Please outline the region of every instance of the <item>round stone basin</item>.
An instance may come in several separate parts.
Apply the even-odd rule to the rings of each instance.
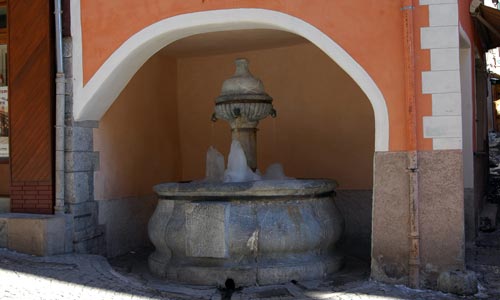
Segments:
[[[216,183],[200,182],[159,184],[153,188],[159,197],[158,205],[149,222],[149,237],[157,250],[149,257],[149,269],[155,274],[173,281],[205,285],[224,285],[227,279],[232,279],[237,286],[241,286],[284,283],[293,280],[304,280],[321,279],[341,268],[342,258],[335,252],[335,243],[339,240],[343,227],[343,219],[334,203],[334,191],[336,184],[333,180],[319,179],[317,180],[277,180],[231,183]]]

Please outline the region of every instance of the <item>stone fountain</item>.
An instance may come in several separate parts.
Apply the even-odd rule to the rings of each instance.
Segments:
[[[341,268],[342,258],[336,253],[335,244],[339,240],[343,227],[343,220],[334,202],[335,181],[325,179],[300,179],[256,180],[257,176],[250,181],[232,182],[226,178],[178,183],[162,183],[153,188],[160,198],[157,207],[149,222],[149,236],[156,249],[149,257],[149,267],[152,273],[173,281],[205,285],[222,285],[231,279],[237,286],[272,284],[304,280],[321,279]],[[263,83],[249,73],[247,59],[237,59],[235,75],[224,82],[221,94],[216,100],[215,111],[212,120],[222,119],[228,121],[231,126],[233,142],[239,144],[245,155],[249,173],[257,169],[256,148],[256,136],[258,121],[270,115],[276,116],[271,97],[264,91]],[[227,173],[233,163],[230,153]]]

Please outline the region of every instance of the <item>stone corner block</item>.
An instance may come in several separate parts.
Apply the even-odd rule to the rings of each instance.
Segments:
[[[458,3],[441,3],[438,5],[429,5],[429,26],[458,26]]]
[[[70,127],[66,127],[65,149],[72,151],[93,151],[93,128],[87,127]]]
[[[461,116],[462,109],[461,108],[461,93],[444,93],[440,94],[432,94],[432,116],[448,115]]]
[[[437,286],[438,290],[446,293],[450,293],[467,296],[476,294],[478,291],[478,282],[476,274],[471,271],[453,270],[455,271],[449,271],[441,272],[437,280]]]
[[[65,158],[66,170],[74,172],[78,172],[85,171],[91,172],[95,170],[95,167],[98,163],[98,152],[74,152],[70,151],[65,153]]]
[[[450,4],[457,3],[457,0],[419,0],[419,4],[422,5],[429,5],[446,4]]]
[[[459,48],[448,48],[444,49],[430,49],[431,59],[431,71],[441,71],[458,70],[460,69],[459,56]]]
[[[91,197],[93,190],[93,177],[91,172],[75,172],[71,173],[65,173],[65,180],[66,202],[74,204],[75,203],[80,203],[90,201],[92,200]]]
[[[76,127],[91,128],[99,128],[99,121],[91,120],[88,120],[84,121],[73,121],[72,125]]]
[[[72,57],[73,47],[72,38],[70,37],[64,37],[63,40],[63,57],[68,58],[68,57]]]
[[[40,256],[46,256],[67,253],[69,248],[68,245],[71,244],[71,240],[67,234],[67,218],[63,215],[45,215],[23,214],[9,213],[0,215],[0,242],[9,249],[28,254]]]
[[[460,72],[457,70],[450,70],[448,71],[428,71],[422,72],[422,94],[445,93],[460,93]]]
[[[425,27],[421,28],[421,48],[424,49],[449,48],[459,48],[459,33],[458,26],[435,26],[433,27]]]
[[[462,138],[462,123],[461,116],[427,116],[423,118],[424,138]]]

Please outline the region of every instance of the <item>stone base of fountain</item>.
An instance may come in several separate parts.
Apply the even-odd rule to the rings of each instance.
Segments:
[[[149,258],[149,269],[155,274],[173,281],[204,285],[224,285],[227,279],[231,279],[239,286],[282,283],[292,281],[320,279],[340,269],[343,259],[335,252],[335,244],[340,237],[343,227],[343,220],[333,200],[335,182],[330,180],[270,180],[238,183],[211,183],[203,182],[181,183],[166,183],[155,186],[155,191],[160,197],[158,205],[149,223],[149,237],[157,249]]]

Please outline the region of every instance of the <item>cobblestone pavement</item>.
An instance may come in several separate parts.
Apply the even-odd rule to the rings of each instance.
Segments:
[[[159,292],[144,286],[134,280],[130,280],[114,271],[104,257],[91,255],[65,255],[49,257],[36,257],[17,253],[4,249],[0,249],[0,299],[10,299],[14,300],[29,299],[90,299],[94,300],[101,299],[164,299]]]
[[[315,299],[345,300],[352,299],[366,300],[370,299],[381,300],[412,299],[432,300],[451,299],[500,299],[500,229],[498,225],[495,231],[480,232],[473,247],[467,249],[468,268],[476,272],[480,283],[479,293],[469,297],[462,297],[429,290],[415,290],[402,286],[392,286],[368,280],[369,267],[360,262],[348,261],[345,269],[335,275],[331,281],[299,282],[271,286],[249,287],[233,291],[227,291],[221,288],[183,285],[169,282],[154,277],[148,272],[146,260],[149,251],[141,251],[110,260],[111,264],[103,257],[92,255],[79,255],[75,254],[46,257],[36,257],[18,253],[0,248],[0,299],[18,300],[53,299],[103,300],[152,299],[235,300],[266,299],[270,300]],[[495,167],[490,176],[488,202],[500,205],[500,137],[490,149],[490,159]],[[500,224],[499,214],[496,223]]]
[[[351,267],[336,275],[334,280],[319,282],[299,282],[280,285],[245,288],[234,292],[230,295],[226,291],[212,287],[198,287],[169,283],[154,277],[143,271],[148,267],[141,265],[143,270],[136,270],[114,263],[116,270],[112,268],[106,259],[100,256],[74,254],[49,257],[36,257],[17,253],[4,249],[0,249],[0,299],[90,299],[94,300],[105,299],[199,299],[215,300],[231,299],[235,300],[246,299],[363,299],[423,299],[427,300],[440,299],[476,299],[481,298],[500,299],[488,294],[488,290],[484,289],[473,297],[461,297],[428,290],[414,290],[401,286],[391,286],[367,280],[366,268]]]

